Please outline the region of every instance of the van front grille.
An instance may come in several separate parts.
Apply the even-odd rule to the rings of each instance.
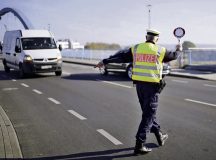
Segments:
[[[58,59],[56,58],[46,58],[48,59],[44,58],[39,58],[41,59],[34,59],[35,62],[43,62],[52,61],[56,61]]]
[[[34,59],[34,61],[43,61],[45,59]]]

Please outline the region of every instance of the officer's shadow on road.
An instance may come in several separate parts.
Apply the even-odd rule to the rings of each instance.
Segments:
[[[58,156],[48,157],[33,158],[30,160],[37,160],[35,159],[46,160],[65,160],[63,159],[72,160],[107,160],[122,159],[130,157],[136,157],[133,153],[134,147],[129,148],[117,149],[102,151],[91,152],[79,153],[67,155]],[[151,148],[155,148],[158,147],[157,145],[152,143],[148,143],[147,146]],[[145,156],[144,154],[143,156]]]
[[[129,82],[131,81],[125,74],[121,73],[115,73],[107,75],[101,75],[97,73],[74,73],[76,74],[64,75],[62,77],[63,79],[72,80],[93,81],[101,80],[108,81],[129,81]]]

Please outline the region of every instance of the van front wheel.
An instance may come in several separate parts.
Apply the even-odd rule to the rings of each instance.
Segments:
[[[24,78],[25,77],[25,73],[23,69],[22,65],[19,65],[19,76],[20,78]]]
[[[10,68],[6,65],[4,65],[4,69],[6,73],[9,73],[10,72]]]
[[[7,60],[3,60],[4,68],[5,72],[8,73],[10,72],[10,68],[7,66],[6,61]]]
[[[55,75],[57,76],[61,76],[62,75],[62,71],[55,71]]]

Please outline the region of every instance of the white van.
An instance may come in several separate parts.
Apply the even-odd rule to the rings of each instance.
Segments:
[[[57,47],[52,33],[47,30],[15,30],[13,31],[7,31],[4,36],[3,43],[3,51],[2,49],[3,57],[3,61],[5,72],[10,72],[10,68],[14,69],[19,70],[20,77],[24,77],[26,74],[33,73],[51,72],[55,72],[56,76],[60,76],[62,73],[62,64],[61,47]]]

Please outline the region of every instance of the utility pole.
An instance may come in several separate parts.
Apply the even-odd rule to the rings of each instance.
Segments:
[[[48,30],[50,31],[51,26],[52,25],[48,24]]]
[[[152,5],[150,4],[147,5],[148,11],[148,27],[150,30],[151,26],[151,9]]]

